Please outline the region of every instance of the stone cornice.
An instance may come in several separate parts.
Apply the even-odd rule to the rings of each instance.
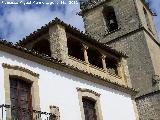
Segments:
[[[108,45],[112,44],[112,43],[117,41],[121,39],[122,38],[127,37],[125,36],[129,36],[141,31],[145,31],[152,39],[159,47],[160,45],[160,43],[153,37],[154,36],[150,34],[152,33],[148,32],[148,31],[145,27],[141,27],[125,34],[114,39],[105,43],[106,44]]]
[[[10,65],[5,63],[2,63],[3,68],[12,69],[22,71],[32,75],[32,76],[39,77],[39,74],[36,73],[30,70],[23,67],[18,66],[14,65]]]
[[[142,93],[136,96],[135,99],[139,100],[138,99],[146,98],[146,96],[153,96],[153,94],[160,93],[160,88],[156,88],[149,90]]]
[[[77,88],[77,91],[86,92],[94,94],[94,95],[99,97],[100,95],[100,94],[92,90],[84,88],[85,89],[79,88]]]
[[[81,5],[81,12],[79,14],[83,16],[83,13],[88,11],[92,9],[94,9],[103,4],[107,1],[105,0],[100,0],[94,3],[87,2],[81,3],[80,7]]]

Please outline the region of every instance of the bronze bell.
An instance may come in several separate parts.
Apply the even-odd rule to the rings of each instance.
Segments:
[[[110,19],[109,22],[111,24],[115,24],[115,21],[112,19]]]

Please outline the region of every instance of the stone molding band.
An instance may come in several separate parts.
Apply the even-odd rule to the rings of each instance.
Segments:
[[[2,64],[3,68],[14,69],[15,70],[19,70],[27,73],[33,75],[31,76],[39,77],[39,74],[36,73],[30,70],[23,67],[18,66],[14,65],[11,65],[4,63]]]

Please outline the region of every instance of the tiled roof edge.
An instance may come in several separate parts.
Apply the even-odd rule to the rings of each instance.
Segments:
[[[110,81],[110,80],[102,78],[101,76],[95,75],[91,73],[84,71],[80,70],[77,68],[73,66],[71,66],[65,63],[60,60],[50,57],[49,56],[44,54],[40,54],[37,52],[33,50],[30,50],[21,46],[16,45],[11,42],[7,42],[7,40],[0,40],[0,44],[1,44],[8,47],[18,50],[22,52],[28,53],[29,54],[40,58],[44,60],[46,60],[53,63],[58,64],[73,70],[76,71],[81,72],[79,73],[84,73],[91,76],[96,78],[99,79],[100,79],[109,83],[110,84],[117,86],[119,86],[121,88],[126,90],[134,95],[137,94],[137,91],[134,89],[130,87],[123,85],[118,84],[120,83]]]
[[[77,34],[82,37],[86,38],[85,40],[89,41],[87,42],[92,42],[93,44],[98,45],[98,46],[104,48],[102,49],[107,49],[109,52],[114,53],[114,54],[119,56],[128,57],[126,54],[121,51],[118,51],[114,49],[108,45],[105,45],[99,42],[91,36],[88,34],[82,32],[84,31],[81,31],[75,27],[71,26],[73,25],[67,24],[65,23],[58,18],[56,17],[55,19],[51,21],[47,24],[46,23],[44,27],[43,25],[40,29],[38,29],[32,33],[21,40],[18,40],[20,41],[16,43],[17,45],[22,46],[28,42],[32,39],[32,37],[36,36],[36,35],[41,33],[43,31],[47,30],[49,26],[55,24],[59,24],[65,27],[66,29],[71,31],[75,33],[76,34]]]

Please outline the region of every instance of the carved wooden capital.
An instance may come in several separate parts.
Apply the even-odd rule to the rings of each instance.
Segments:
[[[102,55],[101,58],[102,59],[104,60],[106,57],[106,55]]]
[[[83,44],[82,45],[82,49],[84,50],[88,50],[89,47],[87,45]]]
[[[117,67],[121,67],[123,65],[119,62],[118,61]]]

